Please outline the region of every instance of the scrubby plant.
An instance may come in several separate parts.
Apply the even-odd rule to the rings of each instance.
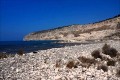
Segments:
[[[102,59],[102,55],[101,57],[100,52],[99,50],[95,50],[91,53],[92,57],[96,58],[94,59],[98,58]]]
[[[115,66],[115,64],[116,62],[112,60],[111,60],[107,62],[107,66]]]
[[[110,46],[106,44],[104,44],[104,47],[103,45],[102,50],[103,54],[109,55],[107,54],[109,54],[108,50],[109,52]]]
[[[111,57],[116,57],[117,56],[117,52],[119,52],[114,48],[110,48],[109,50],[109,54],[107,54]]]
[[[70,61],[68,62],[66,67],[70,68],[70,69],[74,67],[74,61]]]
[[[104,65],[101,65],[97,67],[98,70],[102,70],[101,69],[105,72],[109,71],[108,70],[108,67]]]
[[[87,63],[94,64],[96,63],[96,60],[91,58],[87,58],[85,57],[82,56],[78,57],[78,59],[79,60],[83,63]]]
[[[18,53],[17,54],[21,56],[24,54],[23,49],[18,50]]]
[[[102,49],[102,52],[105,54],[110,56],[111,57],[116,57],[117,56],[117,52],[118,52],[115,48],[111,48],[109,45],[105,44]]]
[[[118,69],[116,73],[116,76],[119,77],[120,77],[120,69]]]
[[[3,53],[0,53],[0,59],[5,58],[7,58],[7,54]]]

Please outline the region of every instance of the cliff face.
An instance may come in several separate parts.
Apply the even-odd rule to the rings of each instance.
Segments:
[[[81,25],[74,25],[62,27],[57,28],[49,30],[40,31],[31,33],[25,36],[24,39],[25,41],[34,40],[84,40],[99,39],[111,38],[112,39],[120,39],[120,15],[103,21],[102,21],[91,24]]]

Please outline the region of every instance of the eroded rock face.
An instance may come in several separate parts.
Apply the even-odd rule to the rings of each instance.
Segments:
[[[25,36],[24,39],[25,40],[27,41],[32,40],[85,40],[96,39],[100,39],[109,38],[116,39],[120,38],[120,32],[119,34],[120,27],[119,29],[120,23],[120,16],[119,16],[109,19],[99,22],[91,24],[83,25],[73,25],[62,27],[57,28],[49,30],[40,31],[31,33]]]

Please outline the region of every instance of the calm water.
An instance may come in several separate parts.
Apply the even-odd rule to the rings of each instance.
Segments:
[[[25,54],[26,53],[39,50],[44,50],[52,48],[64,47],[65,46],[80,45],[78,44],[77,44],[73,43],[75,44],[68,43],[64,44],[66,43],[55,43],[59,41],[0,41],[0,53],[17,53],[20,49],[24,50]]]
[[[63,46],[58,43],[54,43],[58,41],[0,41],[0,52],[13,53],[17,53],[20,49],[24,50],[25,54],[26,52],[30,52],[38,50],[43,50],[52,48],[57,47]]]

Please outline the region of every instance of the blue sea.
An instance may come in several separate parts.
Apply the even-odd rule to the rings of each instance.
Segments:
[[[22,49],[24,52],[25,53],[27,53],[39,50],[44,50],[54,48],[58,48],[66,46],[70,46],[79,45],[78,43],[74,44],[76,43],[71,44],[73,43],[58,43],[58,41],[52,40],[44,40],[42,41],[0,41],[0,53],[1,53],[16,54],[18,51]]]

